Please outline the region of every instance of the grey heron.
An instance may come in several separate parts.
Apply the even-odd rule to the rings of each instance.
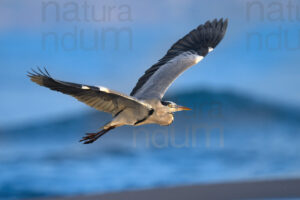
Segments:
[[[215,19],[197,27],[175,43],[171,47],[167,52],[164,57],[160,59],[157,63],[150,67],[138,81],[132,92],[128,95],[104,87],[79,84],[57,80],[51,77],[45,68],[44,72],[38,68],[38,71],[33,70],[27,74],[32,81],[38,84],[74,97],[78,100],[96,109],[97,110],[110,113],[113,117],[111,121],[103,126],[99,132],[95,133],[88,133],[79,141],[85,144],[94,142],[100,137],[109,131],[117,127],[128,125],[136,126],[148,124],[170,125],[174,119],[173,114],[176,112],[190,109],[186,107],[177,105],[173,102],[161,100],[165,93],[174,80],[187,69],[200,61],[217,46],[224,36],[227,28],[228,20],[219,19]]]

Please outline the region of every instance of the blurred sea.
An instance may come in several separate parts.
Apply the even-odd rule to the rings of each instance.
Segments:
[[[108,114],[96,112],[89,112],[49,121],[41,120],[23,127],[1,127],[0,132],[0,198],[5,199],[27,198],[84,194],[96,193],[134,189],[200,183],[256,179],[265,179],[295,177],[300,177],[300,111],[294,108],[275,105],[230,92],[215,92],[202,90],[188,92],[167,97],[180,105],[191,107],[192,111],[176,113],[174,122],[171,126],[163,127],[156,125],[150,125],[139,127],[121,127],[110,132],[91,145],[83,145],[77,141],[87,132],[94,132],[111,119]]]

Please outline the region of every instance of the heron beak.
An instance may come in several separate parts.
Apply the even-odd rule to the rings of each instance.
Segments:
[[[178,106],[178,111],[187,110],[193,110],[190,108],[182,106]]]

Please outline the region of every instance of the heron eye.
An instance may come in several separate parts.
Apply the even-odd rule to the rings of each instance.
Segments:
[[[172,105],[170,104],[167,105],[169,106],[167,107],[172,108]]]

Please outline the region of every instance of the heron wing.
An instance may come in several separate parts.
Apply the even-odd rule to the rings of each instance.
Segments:
[[[78,100],[100,111],[111,113],[114,117],[116,115],[126,108],[131,107],[138,109],[142,112],[147,112],[151,110],[151,106],[148,104],[137,99],[115,91],[113,91],[104,87],[98,86],[94,86],[79,84],[68,82],[60,81],[52,78],[45,68],[45,73],[39,69],[39,72],[33,71],[28,73],[28,75],[32,81],[40,85],[51,89],[57,91],[70,95],[74,97]]]
[[[166,55],[144,73],[144,74],[138,81],[136,85],[132,91],[130,95],[134,96],[137,98],[142,99],[157,98],[161,99],[164,95],[167,89],[178,76],[187,69],[192,66],[196,64],[204,58],[208,53],[214,49],[224,36],[226,31],[228,22],[227,19],[223,21],[223,19],[217,20],[211,21],[213,22],[207,21],[204,25],[200,25],[174,44],[168,51]]]

